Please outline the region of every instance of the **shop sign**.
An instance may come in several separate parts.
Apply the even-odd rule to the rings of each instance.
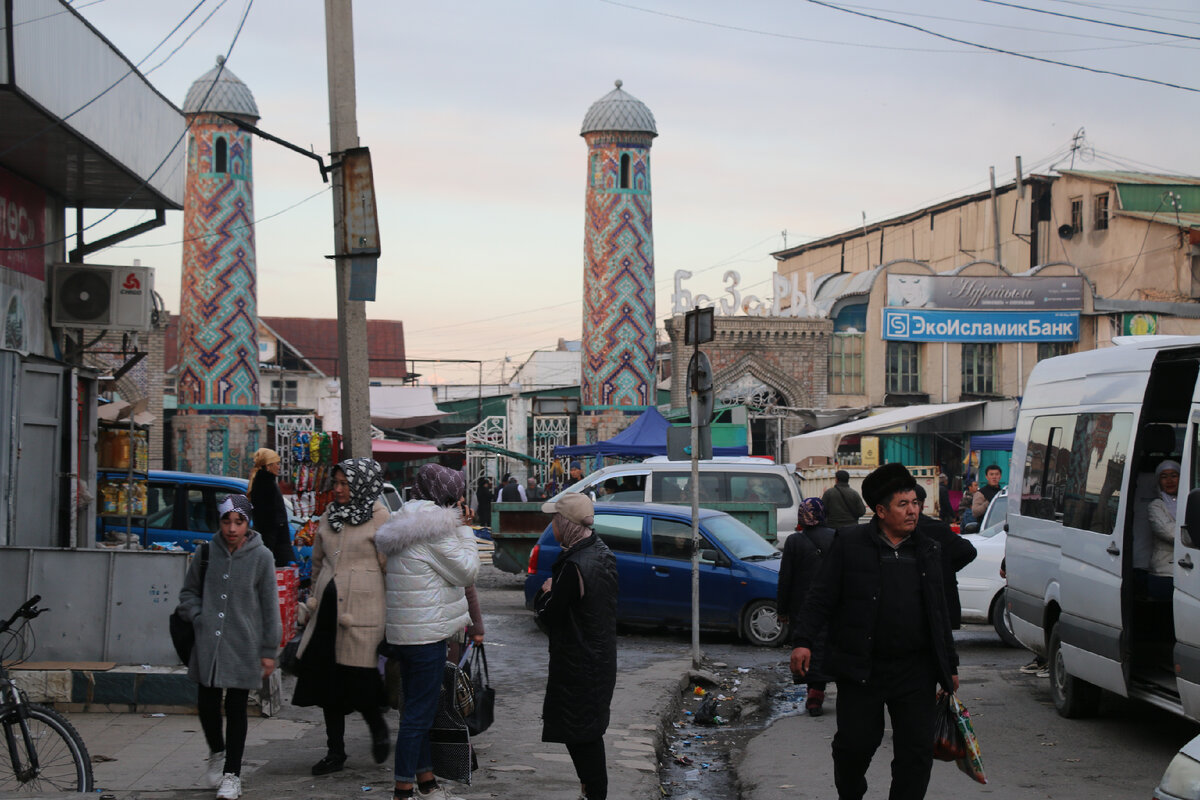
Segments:
[[[1121,329],[1122,335],[1154,335],[1158,333],[1158,318],[1157,314],[1135,313],[1121,314]]]
[[[878,467],[880,464],[880,441],[878,436],[861,436],[860,442],[861,465],[865,467]]]
[[[888,306],[900,308],[945,309],[976,311],[1082,310],[1083,280],[1079,277],[979,277],[935,275],[888,274]]]
[[[46,194],[42,189],[0,168],[0,266],[39,280],[45,280],[45,260],[43,243],[45,239]]]
[[[732,316],[742,313],[748,316],[767,317],[819,317],[822,313],[808,300],[812,296],[811,275],[807,276],[806,291],[800,291],[799,275],[785,276],[774,272],[771,279],[773,298],[762,299],[752,294],[743,295],[740,288],[741,275],[735,270],[727,270],[723,276],[726,297],[720,297],[715,300],[703,294],[693,294],[683,287],[683,281],[692,278],[693,272],[686,270],[676,270],[674,277],[674,290],[672,296],[672,314],[684,314],[696,308],[713,308],[716,316]]]
[[[883,339],[899,341],[964,342],[1075,341],[1079,340],[1080,314],[1074,311],[1015,312],[972,312],[916,309],[882,308]]]

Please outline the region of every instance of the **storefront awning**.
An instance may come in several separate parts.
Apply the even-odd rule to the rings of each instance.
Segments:
[[[849,435],[883,431],[903,425],[944,415],[972,407],[983,405],[984,401],[969,401],[965,402],[908,406],[889,409],[862,419],[788,438],[786,442],[789,462],[796,463],[811,457],[821,457],[835,460],[838,446],[842,438]]]
[[[468,443],[465,449],[490,452],[507,458],[524,461],[530,464],[539,465],[546,465],[545,461],[525,454],[485,443]]]
[[[375,459],[381,462],[389,462],[433,458],[438,456],[440,452],[437,447],[432,445],[383,439],[373,439],[372,444],[372,453]]]

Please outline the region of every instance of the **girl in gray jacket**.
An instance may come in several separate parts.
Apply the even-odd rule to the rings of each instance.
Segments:
[[[180,612],[195,628],[196,640],[188,667],[189,678],[198,684],[198,714],[210,751],[207,780],[218,789],[217,800],[237,800],[241,793],[240,769],[248,726],[247,705],[249,690],[259,688],[263,679],[272,673],[282,630],[273,557],[257,532],[250,529],[251,504],[244,495],[230,495],[219,503],[220,531],[209,544],[203,575],[200,557],[192,559],[180,595]],[[223,694],[226,722],[224,733],[221,724],[221,707]]]

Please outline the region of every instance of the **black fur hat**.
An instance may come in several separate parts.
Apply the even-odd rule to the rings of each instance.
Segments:
[[[917,485],[916,481],[905,467],[898,463],[890,463],[882,466],[870,473],[862,482],[861,492],[868,507],[872,511],[880,504],[893,494],[899,491],[914,491]]]

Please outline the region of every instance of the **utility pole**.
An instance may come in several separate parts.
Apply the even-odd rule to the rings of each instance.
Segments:
[[[340,388],[343,452],[346,457],[371,457],[370,432],[369,371],[365,301],[350,301],[351,261],[347,256],[344,235],[345,215],[343,190],[345,179],[344,171],[336,167],[343,152],[359,146],[357,126],[352,0],[325,0],[325,8],[331,159],[334,165],[333,178],[334,260],[336,276],[338,327],[338,372]]]

